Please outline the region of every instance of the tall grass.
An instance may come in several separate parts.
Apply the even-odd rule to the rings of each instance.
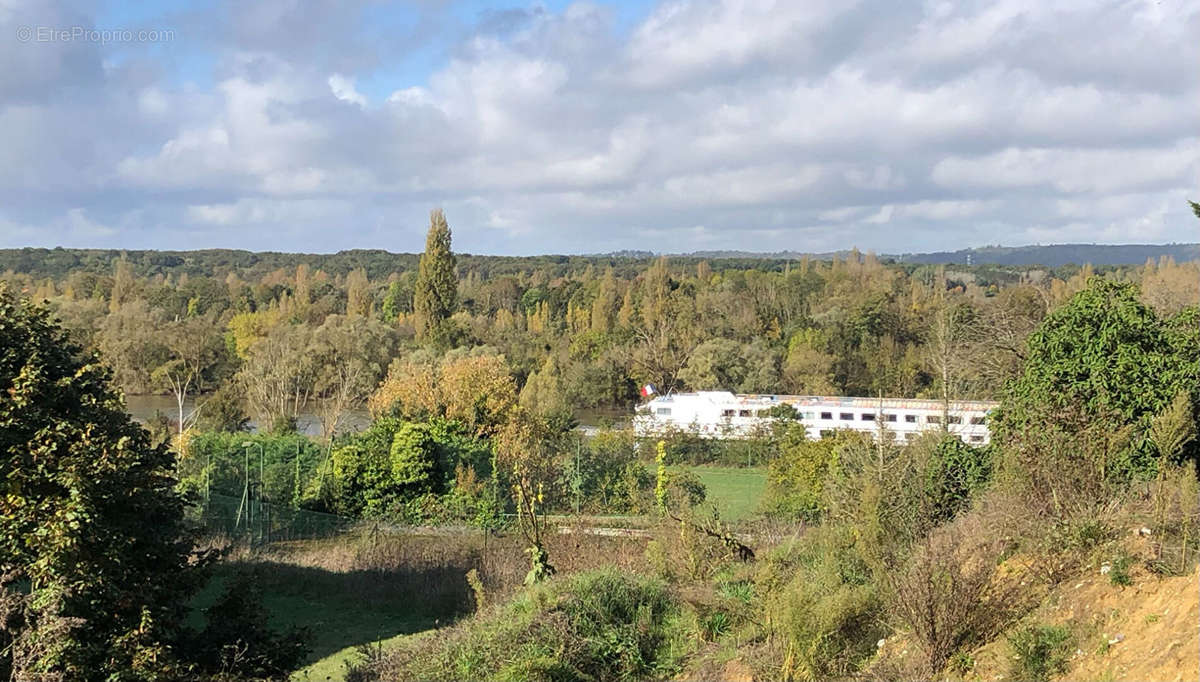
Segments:
[[[632,680],[667,678],[677,672],[683,646],[677,602],[663,582],[610,570],[583,573],[528,589],[506,605],[489,610],[455,628],[407,642],[369,666],[351,668],[347,682],[418,679],[427,680],[563,680],[567,679]]]

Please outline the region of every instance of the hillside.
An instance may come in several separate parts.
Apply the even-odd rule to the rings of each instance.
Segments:
[[[927,253],[880,254],[879,259],[914,264],[955,264],[1062,267],[1068,265],[1137,265],[1166,256],[1180,262],[1200,259],[1200,244],[1132,244],[1114,245],[1092,244],[1053,244],[1051,245],[991,246]],[[819,253],[786,252],[770,253],[759,253],[735,251],[701,251],[681,255],[696,258],[754,258],[792,260],[807,257],[825,260],[835,257],[844,258],[852,252],[846,251]]]
[[[259,275],[280,269],[294,270],[300,264],[341,276],[361,266],[372,279],[415,269],[420,254],[394,253],[382,250],[350,250],[329,254],[259,252],[231,249],[216,249],[169,251],[101,249],[22,248],[0,250],[0,273],[11,272],[40,278],[57,277],[79,270],[100,274],[112,272],[113,264],[124,255],[139,277],[163,274],[203,276],[232,271]],[[1097,266],[1138,265],[1167,256],[1178,262],[1200,260],[1200,244],[1136,244],[1120,245],[1064,244],[1009,247],[992,246],[933,253],[879,254],[880,261],[919,265],[956,264],[960,265],[1021,267],[1030,266],[1058,267],[1088,264]],[[511,274],[536,268],[548,270],[559,276],[591,266],[616,268],[619,277],[644,268],[658,257],[649,251],[623,251],[604,254],[508,256],[458,254],[460,269],[493,275]],[[667,255],[678,265],[692,264],[707,260],[717,270],[726,268],[782,270],[787,264],[806,257],[818,260],[845,259],[858,253],[854,251],[818,253],[792,252],[700,251]]]

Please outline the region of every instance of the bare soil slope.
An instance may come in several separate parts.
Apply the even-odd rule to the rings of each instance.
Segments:
[[[1125,587],[1113,585],[1108,575],[1094,574],[1059,585],[1026,621],[1054,625],[1065,625],[1075,633],[1076,649],[1068,670],[1062,679],[1075,680],[1187,681],[1200,680],[1200,583],[1196,572],[1184,577],[1164,578],[1136,570],[1131,573],[1133,584]],[[973,654],[977,665],[967,679],[991,680],[1009,679],[1011,649],[1003,638],[987,645]]]

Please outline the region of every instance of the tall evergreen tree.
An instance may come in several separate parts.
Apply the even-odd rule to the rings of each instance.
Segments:
[[[440,343],[446,340],[446,322],[455,309],[457,302],[457,290],[456,259],[451,250],[451,232],[441,209],[434,209],[431,213],[431,224],[427,237],[425,250],[421,257],[414,292],[414,322],[418,341]]]

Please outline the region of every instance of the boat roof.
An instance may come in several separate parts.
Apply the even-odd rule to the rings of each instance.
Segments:
[[[884,398],[775,394],[737,394],[727,391],[701,391],[688,393],[673,393],[657,397],[650,402],[670,402],[678,398],[687,398],[703,400],[716,404],[738,404],[761,407],[784,403],[800,408],[809,406],[860,409],[937,409],[943,407],[943,401],[936,399],[908,398]],[[996,401],[964,400],[950,400],[950,409],[988,411],[998,406]]]

